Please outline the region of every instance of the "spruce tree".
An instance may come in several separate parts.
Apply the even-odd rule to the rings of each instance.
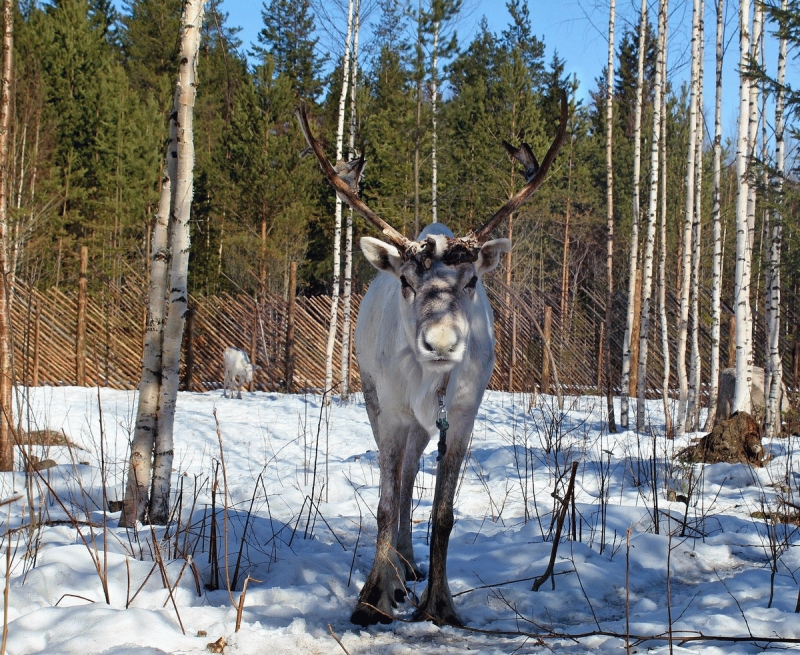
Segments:
[[[263,4],[262,17],[265,25],[258,35],[258,44],[254,48],[254,52],[264,63],[269,56],[273,63],[273,75],[278,76],[283,75],[289,80],[293,91],[301,98],[308,100],[316,100],[322,91],[322,84],[320,76],[323,62],[314,51],[319,38],[314,36],[314,16],[311,10],[311,0],[271,0]]]

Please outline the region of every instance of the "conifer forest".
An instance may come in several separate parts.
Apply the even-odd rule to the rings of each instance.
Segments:
[[[496,33],[484,21],[469,39],[457,32],[463,1],[351,0],[334,13],[315,0],[266,0],[256,43],[242,43],[219,0],[207,3],[199,45],[194,123],[194,185],[191,206],[188,290],[194,297],[340,294],[340,250],[375,232],[355,213],[351,232],[336,224],[336,200],[307,149],[294,110],[303,101],[332,162],[336,143],[344,160],[364,154],[367,164],[360,186],[361,199],[396,229],[412,238],[432,220],[444,221],[458,236],[479,225],[524,184],[524,177],[501,143],[527,143],[541,159],[558,129],[562,91],[568,102],[567,136],[545,182],[531,201],[495,232],[512,237],[514,248],[487,285],[502,288],[497,299],[547,294],[563,331],[581,308],[603,306],[604,374],[596,386],[623,397],[622,425],[627,427],[627,401],[647,379],[660,381],[648,393],[676,393],[682,403],[677,429],[698,422],[698,408],[714,397],[720,368],[763,366],[769,377],[797,387],[800,331],[800,250],[796,145],[798,94],[788,82],[800,37],[800,5],[797,0],[684,2],[680,9],[691,19],[691,44],[680,61],[670,61],[668,18],[678,3],[642,2],[635,20],[615,20],[614,0],[607,9],[609,58],[593,79],[578,79],[535,23],[532,8],[523,0],[508,0],[509,24]],[[32,289],[78,289],[82,247],[89,260],[88,292],[149,278],[149,251],[156,219],[179,61],[182,0],[21,0],[13,6],[13,73],[8,101],[6,272]],[[713,88],[738,88],[738,128],[723,133]],[[344,289],[361,294],[374,274],[355,246],[344,275]],[[736,60],[735,74],[721,80],[723,44],[726,61]],[[296,289],[289,289],[293,261],[296,265]]]

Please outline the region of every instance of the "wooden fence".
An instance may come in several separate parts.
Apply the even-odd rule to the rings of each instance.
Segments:
[[[121,389],[135,389],[140,378],[145,310],[144,282],[135,278],[124,285],[107,284],[81,301],[80,293],[53,288],[42,291],[16,283],[12,312],[15,375],[18,382],[33,385],[98,385]],[[556,381],[569,393],[593,393],[599,387],[606,300],[586,289],[578,289],[563,316],[559,312],[560,292],[514,291],[492,279],[488,292],[495,312],[496,365],[489,387],[493,389],[520,391],[549,390]],[[228,345],[246,350],[257,367],[253,389],[269,391],[285,390],[289,304],[281,296],[269,295],[260,304],[250,296],[225,294],[215,297],[191,296],[184,341],[182,364],[182,389],[205,391],[222,387],[222,352]],[[329,297],[298,297],[294,311],[294,389],[322,390],[330,303]],[[619,390],[618,373],[624,326],[625,294],[617,294],[612,307],[611,348],[615,387]],[[660,327],[657,319],[652,324],[648,360],[648,388],[653,396],[661,386],[662,366]],[[701,358],[704,380],[708,380],[710,343],[710,293],[701,297]],[[800,351],[796,340],[783,339],[785,380],[790,387],[797,388]],[[334,360],[335,384],[340,370],[342,319],[341,302]],[[352,352],[350,390],[360,390],[359,370]],[[729,350],[728,321],[724,320],[722,334],[723,367]],[[763,343],[763,321],[757,312],[754,343]],[[670,320],[673,326],[679,305],[674,295],[669,298]],[[358,312],[361,296],[353,295],[353,326]],[[556,367],[549,366],[544,341],[548,341]],[[756,365],[763,361],[763,354],[756,350]],[[790,308],[787,323],[797,321]],[[677,386],[674,374],[674,340],[672,386]]]

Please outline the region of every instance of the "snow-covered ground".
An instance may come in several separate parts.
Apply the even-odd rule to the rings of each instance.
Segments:
[[[770,521],[771,516],[799,513],[781,501],[796,503],[800,473],[796,438],[764,442],[771,461],[763,468],[724,464],[688,467],[673,457],[690,440],[666,441],[657,401],[650,406],[653,432],[639,438],[632,432],[610,435],[604,431],[604,400],[594,397],[566,398],[562,413],[551,396],[540,396],[531,408],[529,396],[490,392],[482,405],[456,501],[456,522],[449,548],[448,577],[467,630],[410,622],[410,602],[400,607],[394,624],[361,630],[348,620],[372,560],[379,475],[374,444],[361,397],[323,409],[320,396],[245,393],[243,400],[222,399],[220,391],[179,395],[175,431],[174,489],[183,493],[169,531],[117,529],[118,513],[103,513],[103,488],[109,501],[120,499],[136,402],[133,392],[75,388],[31,389],[24,420],[31,430],[61,430],[77,447],[53,446],[35,454],[57,461],[27,488],[24,474],[2,474],[0,500],[17,499],[0,506],[4,535],[0,571],[6,572],[6,546],[11,542],[6,652],[12,655],[203,653],[209,643],[225,638],[225,653],[444,653],[621,652],[630,633],[631,652],[749,653],[800,647],[800,620],[795,612],[800,586],[800,556],[796,526]],[[414,507],[414,541],[418,561],[426,567],[428,523],[434,483],[435,443],[430,443],[417,484],[419,502]],[[577,462],[575,513],[570,507],[555,561],[555,575],[534,593],[533,580],[545,571],[553,549],[554,515],[565,492],[571,463]],[[210,591],[212,514],[216,518],[219,590]],[[235,627],[243,580],[249,576],[239,631]],[[698,636],[725,638],[754,636],[760,640],[681,641]],[[229,594],[225,580],[236,576],[236,588]],[[221,467],[217,423],[225,453]]]

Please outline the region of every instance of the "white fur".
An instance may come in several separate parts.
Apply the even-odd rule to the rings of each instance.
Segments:
[[[431,438],[439,435],[436,426],[438,410],[437,391],[449,373],[445,399],[450,427],[447,433],[448,452],[445,460],[439,526],[435,525],[432,545],[438,537],[445,545],[449,537],[454,489],[480,403],[494,366],[493,314],[480,278],[498,265],[500,255],[511,247],[506,238],[485,243],[476,263],[447,266],[435,258],[429,268],[403,262],[396,247],[366,237],[361,240],[362,251],[379,272],[361,303],[355,335],[355,342],[368,413],[379,452],[381,474],[376,555],[373,568],[365,584],[352,620],[361,624],[390,621],[392,600],[404,592],[404,581],[397,572],[420,575],[411,545],[410,512],[413,486],[421,455]],[[420,618],[432,618],[441,622],[457,621],[445,575],[445,562],[432,552],[429,583],[422,600]],[[435,235],[435,253],[440,256],[450,231],[439,223],[424,229],[419,240]],[[445,607],[444,614],[431,617],[423,608],[428,607]],[[478,283],[468,284],[475,277]]]
[[[241,385],[248,384],[253,380],[253,367],[246,352],[237,348],[227,347],[223,354],[224,381],[223,390],[223,396],[227,398],[227,390],[230,389],[232,399],[235,389],[237,392],[237,398],[241,400]]]

